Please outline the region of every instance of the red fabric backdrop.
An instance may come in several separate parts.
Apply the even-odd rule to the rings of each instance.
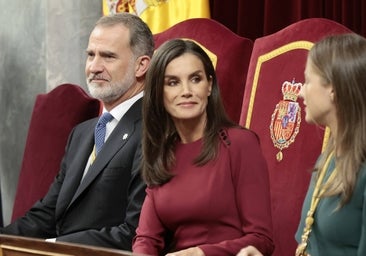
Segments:
[[[217,0],[210,0],[211,18],[218,21],[239,35],[253,40],[260,37],[274,33],[297,21],[308,18],[318,17],[330,19],[344,25],[356,33],[366,36],[366,1],[362,0],[265,0],[231,0],[227,1]]]

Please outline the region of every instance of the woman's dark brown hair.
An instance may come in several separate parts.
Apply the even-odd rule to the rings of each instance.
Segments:
[[[156,52],[152,59],[146,78],[143,106],[143,163],[142,174],[146,183],[151,186],[164,184],[172,178],[170,171],[175,162],[174,151],[176,143],[179,139],[175,126],[170,116],[165,109],[163,101],[164,78],[167,65],[174,59],[186,53],[194,54],[202,61],[204,68],[206,78],[212,78],[212,88],[211,95],[209,96],[206,110],[207,114],[207,120],[203,140],[203,148],[200,154],[195,160],[195,164],[202,165],[215,158],[217,154],[219,141],[218,134],[219,130],[224,127],[231,127],[236,126],[228,117],[224,109],[220,94],[214,67],[209,57],[203,49],[197,44],[192,41],[179,39],[174,39],[163,44]]]

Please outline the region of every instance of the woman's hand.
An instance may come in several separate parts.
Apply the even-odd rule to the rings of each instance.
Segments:
[[[243,248],[242,248],[236,256],[263,256],[263,254],[257,250],[254,246],[248,246]]]
[[[192,247],[187,249],[186,249],[171,253],[165,255],[168,256],[205,256],[204,252],[198,247]]]

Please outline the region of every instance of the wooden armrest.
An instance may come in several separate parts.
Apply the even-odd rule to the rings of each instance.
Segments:
[[[37,255],[50,256],[143,256],[126,251],[114,249],[110,249],[102,247],[83,245],[71,243],[61,242],[48,242],[42,239],[38,239],[25,237],[5,235],[0,235],[0,256],[33,256]]]

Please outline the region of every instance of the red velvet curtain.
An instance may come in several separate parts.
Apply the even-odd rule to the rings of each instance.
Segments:
[[[265,0],[231,0],[227,1],[217,0],[210,0],[211,18],[220,22],[239,35],[253,40],[260,37],[276,32],[289,25],[300,20],[308,18],[318,17],[330,19],[344,25],[356,33],[366,36],[366,1],[362,0]]]

